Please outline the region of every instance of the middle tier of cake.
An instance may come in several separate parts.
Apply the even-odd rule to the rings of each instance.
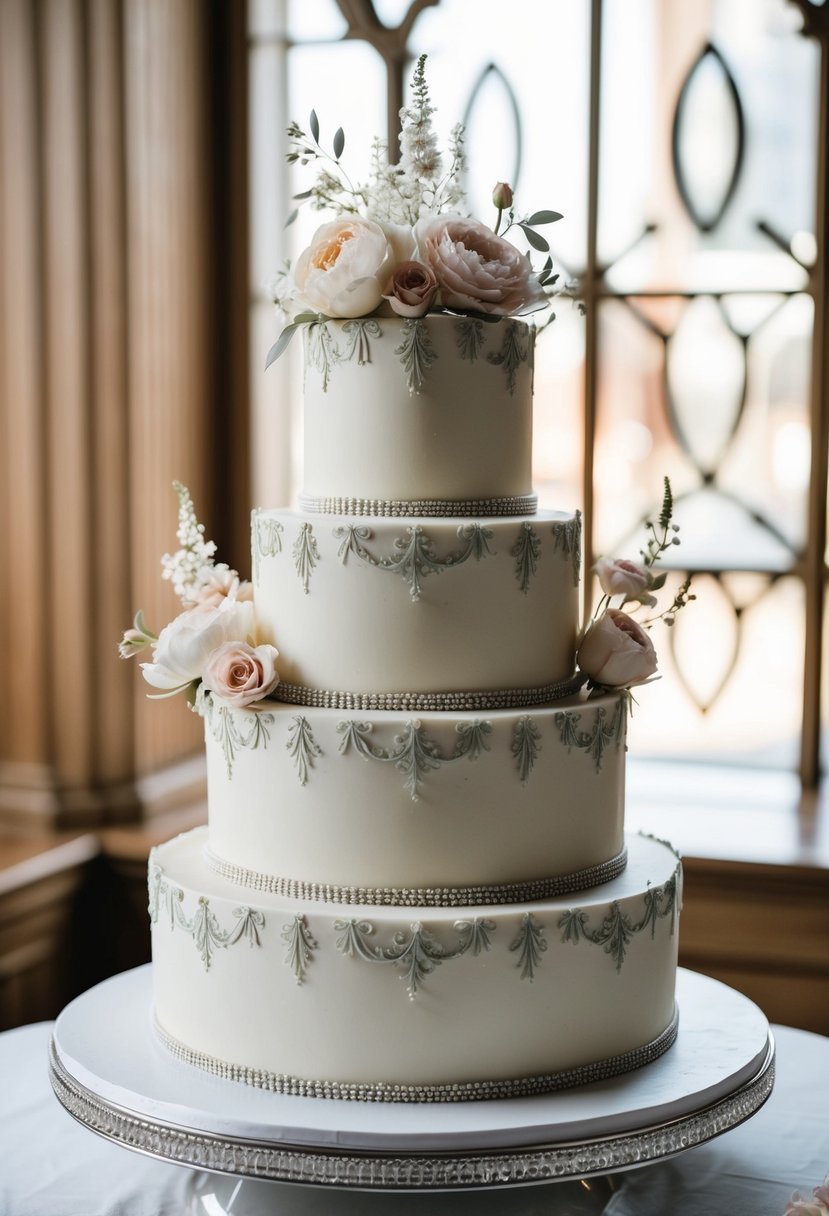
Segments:
[[[350,518],[282,510],[254,511],[252,523],[254,597],[259,638],[278,647],[281,682],[276,697],[299,704],[353,708],[451,709],[532,705],[563,695],[574,682],[581,533],[579,515],[545,511],[536,515],[471,521],[454,518]]]
[[[624,868],[624,772],[627,695],[618,693],[589,698],[582,694],[526,711],[451,712],[416,715],[390,711],[357,712],[289,706],[270,701],[255,709],[234,709],[206,696],[201,703],[206,729],[210,815],[209,864],[216,871],[252,889],[344,903],[447,905],[510,902],[576,891],[612,878]]]

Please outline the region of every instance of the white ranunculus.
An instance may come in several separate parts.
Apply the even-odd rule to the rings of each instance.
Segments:
[[[589,627],[578,649],[577,659],[580,669],[594,684],[609,687],[627,688],[642,683],[655,674],[657,667],[657,656],[650,638],[641,625],[628,614],[619,610],[609,609]]]
[[[204,686],[230,705],[239,708],[250,705],[266,697],[278,685],[279,677],[276,667],[277,649],[268,643],[255,647],[243,642],[228,641],[210,656],[203,673]]]
[[[381,302],[383,290],[396,263],[399,249],[403,247],[396,232],[389,234],[376,222],[355,216],[346,216],[322,225],[315,233],[310,244],[299,256],[293,274],[295,304],[333,318],[365,317],[374,312]]]
[[[418,258],[433,270],[439,285],[441,302],[445,307],[462,311],[478,311],[500,316],[524,314],[545,307],[546,298],[528,259],[513,245],[476,220],[452,214],[424,217],[414,226]]]
[[[217,607],[206,609],[196,608],[183,612],[161,631],[153,652],[153,662],[141,664],[145,680],[154,687],[167,692],[177,691],[201,678],[210,656],[227,641],[252,641],[254,634],[254,606],[252,601],[225,597]]]

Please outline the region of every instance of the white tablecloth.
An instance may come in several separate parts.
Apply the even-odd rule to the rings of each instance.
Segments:
[[[775,1031],[778,1053],[776,1088],[766,1106],[747,1123],[712,1142],[670,1161],[616,1176],[617,1191],[606,1201],[605,1216],[781,1216],[794,1188],[810,1194],[829,1169],[829,1039],[780,1026]],[[189,1169],[146,1158],[101,1139],[75,1122],[54,1097],[47,1077],[47,1046],[52,1024],[26,1026],[0,1035],[0,1216],[184,1216],[191,1208],[195,1177]],[[553,1186],[445,1195],[365,1195],[276,1184],[255,1184],[260,1192],[267,1185],[274,1216],[442,1216],[549,1216],[557,1210]],[[228,1180],[217,1180],[216,1185],[226,1195]],[[203,1176],[204,1190],[210,1191],[211,1180]],[[231,1210],[242,1212],[241,1197]]]

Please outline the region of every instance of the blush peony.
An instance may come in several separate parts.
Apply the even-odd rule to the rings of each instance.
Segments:
[[[610,608],[589,627],[580,644],[577,659],[580,669],[594,684],[610,687],[629,687],[642,683],[657,671],[656,653],[650,638],[643,628],[629,614]]]
[[[203,676],[204,686],[224,701],[238,709],[265,698],[278,685],[279,679],[275,664],[279,652],[272,645],[264,644],[255,647],[243,642],[229,641],[220,646],[210,657],[204,669]]]
[[[211,655],[226,642],[232,640],[248,640],[254,633],[254,606],[252,601],[224,597],[220,606],[205,609],[198,607],[181,613],[161,631],[153,651],[153,662],[141,664],[145,680],[154,687],[169,693],[179,691],[201,678]]]
[[[528,259],[510,243],[479,222],[459,215],[447,214],[420,219],[415,227],[418,256],[435,274],[440,290],[441,302],[446,308],[507,316],[530,312],[544,307],[546,299]]]
[[[297,259],[293,274],[293,299],[296,304],[335,318],[351,318],[371,315],[381,302],[383,290],[398,256],[396,233],[388,234],[378,223],[355,216],[348,216],[322,225],[315,233],[310,244]]]

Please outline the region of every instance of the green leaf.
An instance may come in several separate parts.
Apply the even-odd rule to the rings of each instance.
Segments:
[[[319,139],[320,131],[318,118],[314,109],[312,109],[310,113],[309,122],[310,131],[315,141],[319,144]]]
[[[294,209],[289,215],[285,222],[284,227],[286,228],[290,226],[296,219],[298,215],[298,209]]]
[[[563,218],[561,213],[549,210],[542,210],[532,214],[526,222],[531,225],[541,225],[553,223]]]
[[[660,590],[665,584],[667,577],[667,572],[663,571],[663,572],[654,577],[650,585],[649,590],[654,591]]]
[[[292,196],[295,201],[300,201],[308,199],[312,195],[312,190],[308,188],[308,190],[295,194]]]
[[[265,370],[280,357],[289,344],[301,322],[295,321],[284,328],[279,337],[270,349],[267,356],[265,366]]]
[[[531,247],[542,252],[549,252],[549,243],[525,223],[522,222],[518,225],[524,233],[527,240]]]
[[[335,159],[339,160],[344,149],[345,139],[343,128],[339,127],[334,135],[333,148]]]

